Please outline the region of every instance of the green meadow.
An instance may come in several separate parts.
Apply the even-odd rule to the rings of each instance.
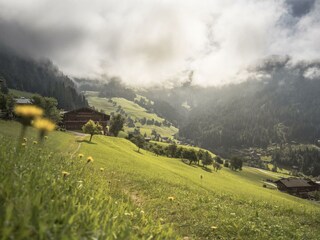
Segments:
[[[320,205],[316,203],[291,196],[270,188],[262,187],[264,178],[277,179],[281,174],[244,167],[243,171],[237,172],[224,168],[217,172],[197,166],[185,164],[179,159],[162,157],[143,150],[137,151],[137,147],[126,139],[102,136],[95,136],[90,144],[87,136],[75,136],[69,133],[53,132],[42,146],[32,143],[37,133],[32,128],[28,129],[28,146],[16,151],[16,141],[20,127],[18,123],[0,121],[0,154],[1,158],[0,175],[0,235],[4,239],[12,238],[19,239],[33,238],[40,239],[54,239],[87,238],[94,239],[188,239],[320,239]],[[86,156],[93,156],[94,162],[86,163]],[[68,172],[69,176],[63,176],[62,171]],[[80,159],[77,154],[83,154],[84,158]]]
[[[138,120],[144,118],[148,120],[154,119],[156,121],[162,122],[165,120],[154,113],[150,113],[144,108],[133,102],[123,98],[111,98],[116,104],[115,106],[105,98],[98,97],[98,93],[91,91],[87,91],[85,95],[90,105],[94,107],[99,110],[103,110],[105,113],[109,114],[116,111],[119,105],[133,120]],[[149,137],[153,129],[163,137],[170,137],[178,132],[177,128],[173,126],[170,127],[162,126],[161,127],[153,125],[143,125],[138,122],[134,124],[140,128],[141,135],[146,133]],[[129,132],[134,130],[134,128],[125,127],[125,132]]]

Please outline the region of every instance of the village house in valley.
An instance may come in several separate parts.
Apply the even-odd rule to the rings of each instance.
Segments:
[[[106,128],[110,119],[110,115],[105,114],[95,110],[91,108],[85,107],[87,108],[82,108],[70,111],[64,113],[63,118],[63,124],[66,130],[81,130],[83,125],[87,123],[90,120],[97,122],[103,127],[103,131],[105,135],[107,132],[107,128]]]
[[[286,192],[292,194],[302,196],[300,197],[307,196],[308,191],[309,192],[316,191],[320,190],[320,185],[315,182],[311,181],[313,180],[294,178],[284,178],[274,182],[277,186],[280,191]]]

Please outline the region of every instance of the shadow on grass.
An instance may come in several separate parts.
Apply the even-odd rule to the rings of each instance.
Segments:
[[[91,142],[87,140],[76,140],[76,142],[83,143],[92,144],[96,144],[98,143]]]
[[[195,165],[191,163],[191,164],[188,163],[190,162],[183,159],[181,159],[181,162],[191,167],[192,167],[196,168],[200,166],[196,165]]]
[[[143,153],[138,150],[135,150],[136,153],[143,155]]]
[[[202,168],[204,171],[212,173],[213,172],[212,169],[206,167],[202,167]]]

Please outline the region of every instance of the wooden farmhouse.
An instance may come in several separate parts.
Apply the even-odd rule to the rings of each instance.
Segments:
[[[110,115],[96,111],[96,110],[86,107],[87,108],[82,108],[70,111],[64,113],[63,118],[63,124],[67,131],[68,130],[81,130],[83,125],[87,123],[90,120],[97,122],[103,127],[103,131],[105,135],[107,132],[107,128],[106,128],[110,119]]]
[[[277,186],[279,190],[285,192],[296,195],[303,195],[309,192],[320,190],[320,185],[312,181],[307,179],[291,178],[284,178],[274,182]]]

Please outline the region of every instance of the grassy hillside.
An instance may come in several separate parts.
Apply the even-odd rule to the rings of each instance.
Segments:
[[[98,97],[98,92],[88,91],[85,94],[90,106],[93,106],[99,110],[102,110],[109,114],[112,112],[116,112],[117,108],[120,106],[128,115],[131,118],[138,121],[139,119],[146,118],[148,121],[153,119],[156,121],[162,122],[165,120],[153,113],[148,113],[146,109],[131,101],[127,100],[123,98],[112,98],[113,103],[106,98],[102,98]],[[143,134],[146,133],[149,137],[153,129],[163,137],[170,137],[178,132],[178,129],[172,126],[171,127],[161,126],[161,127],[153,125],[142,125],[138,122],[136,122],[135,125],[140,128],[140,132]],[[125,132],[133,131],[134,128],[125,127]]]
[[[95,202],[89,207],[89,201],[84,203],[88,208],[77,207],[68,209],[67,214],[65,208],[52,208],[52,204],[47,210],[46,203],[37,200],[41,206],[36,211],[40,212],[41,221],[49,221],[54,216],[62,215],[67,230],[84,226],[76,221],[82,218],[75,213],[93,212],[93,217],[87,216],[87,223],[94,219],[94,224],[90,224],[84,229],[95,231],[100,222],[105,222],[103,215],[111,209],[111,215],[120,217],[119,222],[114,222],[111,226],[113,232],[120,233],[122,228],[127,224],[126,231],[135,239],[138,235],[148,237],[146,233],[159,234],[159,228],[166,228],[160,233],[169,235],[154,235],[168,239],[177,239],[171,233],[168,225],[172,224],[174,232],[181,237],[187,236],[192,239],[317,239],[320,234],[320,205],[270,189],[262,188],[262,180],[266,178],[276,178],[281,175],[252,168],[245,168],[240,172],[235,172],[224,168],[218,172],[205,171],[200,167],[190,166],[177,159],[156,156],[141,149],[139,154],[135,145],[125,139],[101,136],[94,136],[92,143],[88,143],[83,137],[75,137],[69,134],[56,132],[51,134],[46,144],[53,150],[58,148],[62,152],[69,152],[69,156],[61,162],[50,161],[46,158],[38,163],[33,161],[34,168],[29,169],[30,173],[43,180],[33,182],[32,188],[36,189],[42,186],[51,186],[43,183],[47,177],[56,179],[64,167],[72,175],[77,176],[71,181],[82,180],[100,194],[87,190],[76,196],[86,199],[93,197]],[[84,176],[77,164],[82,160],[70,157],[75,151],[94,158],[91,172]],[[16,123],[0,121],[0,134],[7,139],[17,134],[18,127]],[[134,209],[143,210],[148,220],[148,227],[142,224],[141,219]],[[104,196],[100,191],[104,191],[109,198],[122,199],[120,206],[115,206],[111,200],[104,200]],[[18,194],[11,193],[5,202],[7,206],[11,200],[22,202]],[[121,217],[126,211],[122,209],[127,209],[135,216],[128,221]],[[32,199],[34,191],[29,193],[25,190],[23,197]],[[14,167],[10,164],[1,167],[3,173]],[[8,150],[1,147],[1,156],[7,159],[9,155],[4,155]],[[31,222],[32,213],[29,220],[24,220],[32,226],[40,222]],[[29,209],[30,205],[23,205],[20,210]],[[52,175],[43,175],[38,172],[48,172]],[[6,188],[1,185],[2,197]],[[104,168],[103,174],[96,169]],[[55,146],[58,142],[64,142],[59,146]],[[14,157],[9,157],[10,161],[14,162]],[[76,220],[70,220],[74,214]],[[17,177],[14,173],[11,180]],[[79,230],[81,235],[86,231]],[[51,213],[51,208],[56,212]]]
[[[19,125],[16,123],[0,121],[0,157],[1,161],[0,170],[0,235],[2,239],[174,239],[175,235],[168,224],[164,224],[152,219],[150,215],[146,214],[131,200],[112,183],[108,173],[96,167],[93,163],[87,163],[87,157],[80,158],[75,153],[79,146],[79,138],[69,134],[56,132],[50,135],[48,139],[42,146],[33,143],[37,138],[37,133],[32,129],[28,129],[26,145],[17,150],[16,138],[19,132]]]

